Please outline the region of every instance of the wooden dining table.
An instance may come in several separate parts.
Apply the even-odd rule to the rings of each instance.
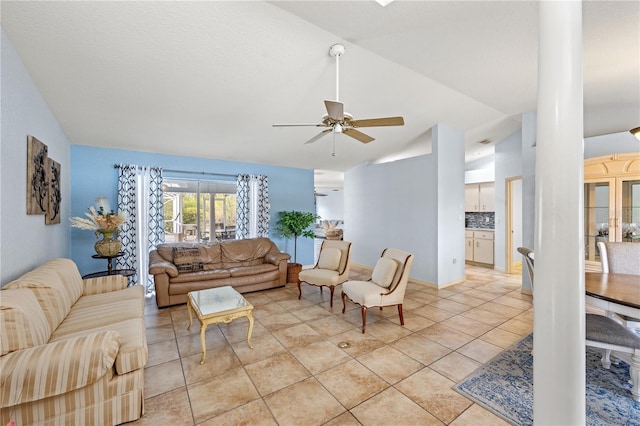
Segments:
[[[636,318],[640,318],[640,276],[634,275],[611,273],[587,272],[585,278],[586,304],[603,309],[608,312],[613,312],[630,316]]]

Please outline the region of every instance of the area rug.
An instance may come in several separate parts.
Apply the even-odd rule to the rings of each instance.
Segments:
[[[533,357],[531,353],[534,335],[530,334],[500,354],[453,387],[460,393],[514,425],[533,425]],[[586,365],[586,425],[640,425],[640,402],[636,402],[631,398],[628,365],[622,362],[617,365],[612,364],[609,370],[604,369],[600,363],[601,356],[595,349],[587,348]]]

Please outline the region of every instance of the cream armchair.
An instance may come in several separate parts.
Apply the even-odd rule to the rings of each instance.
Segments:
[[[361,306],[362,318],[362,333],[365,333],[367,308],[376,307],[392,306],[397,305],[401,324],[404,325],[402,306],[405,293],[413,260],[413,254],[398,249],[388,248],[383,251],[374,268],[371,279],[367,281],[348,281],[344,283],[341,294],[343,305],[342,313],[344,314],[346,309],[346,298]]]
[[[310,269],[302,270],[299,274],[297,282],[299,293],[299,299],[301,299],[301,282],[320,287],[321,292],[323,287],[328,287],[330,290],[330,306],[333,307],[333,297],[336,286],[345,282],[349,278],[350,260],[351,242],[336,240],[325,240],[322,244],[318,260],[314,267]]]

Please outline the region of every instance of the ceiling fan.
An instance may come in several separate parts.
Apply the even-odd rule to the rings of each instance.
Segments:
[[[310,144],[330,133],[341,133],[351,137],[363,143],[368,143],[374,140],[374,138],[356,129],[366,127],[395,126],[405,125],[403,117],[391,117],[355,120],[352,115],[345,112],[343,103],[339,101],[339,59],[345,52],[345,46],[340,44],[335,44],[330,47],[329,54],[336,59],[336,101],[326,100],[324,101],[327,114],[322,117],[320,123],[314,124],[274,124],[273,127],[298,127],[302,126],[325,127],[327,128],[304,143]]]

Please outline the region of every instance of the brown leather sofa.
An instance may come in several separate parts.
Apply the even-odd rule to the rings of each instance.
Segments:
[[[234,240],[211,244],[203,243],[167,243],[158,245],[157,249],[150,252],[149,263],[149,273],[154,276],[157,307],[163,307],[186,303],[188,292],[223,286],[231,286],[241,293],[285,286],[287,277],[287,265],[290,255],[281,251],[269,238],[256,238],[254,239]]]

